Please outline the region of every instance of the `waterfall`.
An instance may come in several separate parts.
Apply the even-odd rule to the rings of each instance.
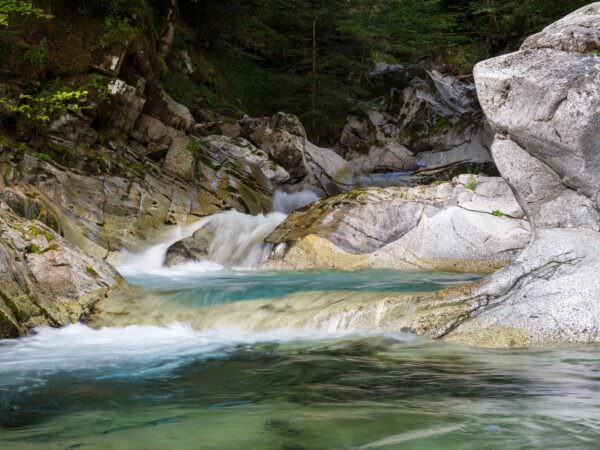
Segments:
[[[160,242],[149,247],[145,250],[138,253],[134,253],[124,250],[122,252],[122,259],[123,263],[120,267],[121,271],[136,270],[149,270],[161,268],[164,264],[168,248],[180,240],[191,236],[195,232],[207,224],[208,218],[204,218],[186,226],[177,226],[166,234]]]
[[[288,214],[319,199],[314,192],[307,190],[290,194],[278,190],[273,197],[273,213],[252,216],[231,210],[204,218],[190,225],[176,227],[168,232],[161,241],[138,253],[122,252],[122,264],[119,269],[123,275],[132,275],[150,273],[172,275],[220,270],[225,267],[242,268],[256,268],[262,263],[271,247],[263,241],[280,224],[285,220]],[[208,256],[206,261],[184,264],[171,269],[164,266],[168,249],[174,244],[193,235],[196,231],[206,228],[210,236],[210,243],[207,250]]]
[[[273,201],[273,211],[281,213],[288,214],[320,199],[320,197],[315,193],[309,190],[304,190],[299,192],[289,194],[282,191],[277,191],[274,196]]]
[[[209,260],[229,267],[252,268],[257,267],[263,260],[270,247],[263,240],[286,218],[286,214],[276,212],[265,215],[252,216],[232,210],[209,217],[206,225],[214,234],[208,250]]]
[[[221,270],[225,267],[244,268],[255,268],[261,263],[269,250],[269,246],[263,240],[286,218],[286,214],[276,212],[265,215],[252,216],[231,210],[204,218],[188,226],[179,226],[169,232],[160,243],[153,245],[139,253],[131,253],[123,250],[123,263],[119,269],[123,275],[156,274],[175,275],[188,273]],[[164,267],[167,251],[174,244],[193,235],[197,231],[205,227],[212,235],[208,251],[208,257],[206,261],[189,263],[173,268]]]

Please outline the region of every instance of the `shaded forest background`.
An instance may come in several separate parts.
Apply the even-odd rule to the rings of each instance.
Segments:
[[[415,64],[459,75],[469,74],[477,61],[518,48],[524,38],[565,14],[590,2],[583,0],[560,1],[552,0],[179,0],[177,28],[172,52],[186,50],[197,70],[189,77],[169,69],[168,59],[155,55],[156,43],[164,27],[170,0],[42,0],[36,1],[0,0],[0,76],[18,79],[31,90],[53,83],[72,82],[87,73],[93,54],[136,42],[147,50],[166,90],[177,100],[201,116],[209,111],[233,117],[246,113],[259,116],[281,111],[295,113],[303,120],[313,140],[323,143],[334,142],[347,114],[360,101],[372,97],[365,83],[366,76],[378,63]]]

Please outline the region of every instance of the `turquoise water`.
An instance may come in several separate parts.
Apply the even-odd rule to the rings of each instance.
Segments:
[[[396,271],[386,270],[350,272],[320,271],[291,272],[245,271],[233,271],[223,270],[211,272],[198,273],[191,276],[189,271],[173,269],[156,271],[152,273],[134,273],[127,277],[132,284],[140,286],[149,291],[159,292],[175,302],[199,307],[255,299],[273,299],[297,292],[332,291],[342,290],[364,292],[428,292],[478,279],[478,275],[447,273],[400,273]]]
[[[182,322],[168,326],[142,325],[94,329],[80,324],[57,330],[45,329],[28,338],[0,342],[0,449],[158,449],[268,449],[291,450],[349,449],[600,449],[600,347],[518,351],[477,350],[441,342],[432,342],[401,334],[375,335],[336,335],[305,330],[281,330],[253,333],[223,329],[196,331]],[[391,272],[366,272],[358,274],[323,272],[299,273],[219,272],[192,276],[174,272],[130,277],[154,294],[201,310],[212,304],[260,298],[275,298],[291,293],[332,290],[393,292],[435,290],[473,277],[447,274],[408,275]]]

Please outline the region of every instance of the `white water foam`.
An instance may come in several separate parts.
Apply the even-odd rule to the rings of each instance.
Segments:
[[[209,247],[209,260],[229,267],[248,268],[255,268],[263,261],[270,248],[264,241],[267,236],[281,223],[287,218],[285,214],[276,212],[264,215],[251,216],[233,210],[212,216],[209,220],[209,225],[214,232],[214,237]]]
[[[143,271],[150,271],[162,268],[164,264],[168,248],[177,242],[191,236],[195,232],[205,226],[209,218],[204,218],[186,226],[177,226],[171,229],[164,237],[162,241],[154,245],[139,253],[133,253],[123,250],[123,263],[119,269],[124,273]]]
[[[309,190],[304,190],[302,191],[290,194],[282,191],[277,191],[273,198],[273,211],[288,214],[320,199],[320,197],[315,193]]]
[[[0,387],[21,384],[24,378],[29,378],[36,384],[43,383],[48,376],[63,371],[80,371],[87,377],[91,376],[97,379],[122,378],[149,378],[167,375],[177,368],[199,360],[225,357],[238,346],[266,342],[314,341],[349,336],[351,333],[335,333],[310,330],[298,330],[282,329],[264,332],[247,332],[232,328],[203,331],[196,331],[186,324],[174,323],[167,327],[135,325],[131,326],[93,329],[81,324],[71,325],[60,329],[46,328],[37,329],[35,334],[21,339],[0,341]],[[401,335],[399,339],[405,340]]]
[[[154,275],[163,276],[186,276],[223,270],[227,267],[232,268],[252,269],[258,266],[264,259],[271,247],[264,243],[265,238],[286,218],[286,214],[276,212],[265,215],[252,216],[231,210],[204,218],[188,226],[179,226],[173,229],[165,236],[163,241],[150,247],[142,252],[138,253],[123,252],[123,264],[118,268],[124,276]],[[207,261],[192,262],[172,267],[165,267],[164,265],[169,247],[181,240],[191,236],[197,231],[206,226],[214,235],[208,250],[208,257]]]

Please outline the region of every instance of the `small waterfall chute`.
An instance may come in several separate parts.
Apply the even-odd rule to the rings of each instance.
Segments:
[[[233,210],[214,215],[209,218],[205,226],[210,228],[213,232],[213,237],[208,250],[208,260],[225,266],[245,268],[255,268],[263,261],[270,247],[265,241],[266,237],[281,223],[287,218],[286,214],[274,212],[269,214],[252,216]]]
[[[242,268],[247,269],[256,268],[264,259],[270,249],[269,245],[264,242],[265,238],[286,218],[286,214],[276,212],[272,213],[253,216],[232,210],[206,217],[188,226],[179,226],[169,232],[160,243],[153,245],[139,253],[123,252],[123,263],[120,268],[121,273],[126,275],[153,274],[181,274],[182,271],[192,273],[221,270],[225,267]],[[170,268],[164,267],[167,253],[170,247],[178,242],[190,237],[197,231],[207,228],[211,237],[207,252],[207,257],[205,261],[193,261]]]
[[[319,200],[320,198],[317,194],[309,190],[304,190],[296,193],[288,193],[281,191],[275,192],[273,199],[273,212],[288,214],[309,204]]]

